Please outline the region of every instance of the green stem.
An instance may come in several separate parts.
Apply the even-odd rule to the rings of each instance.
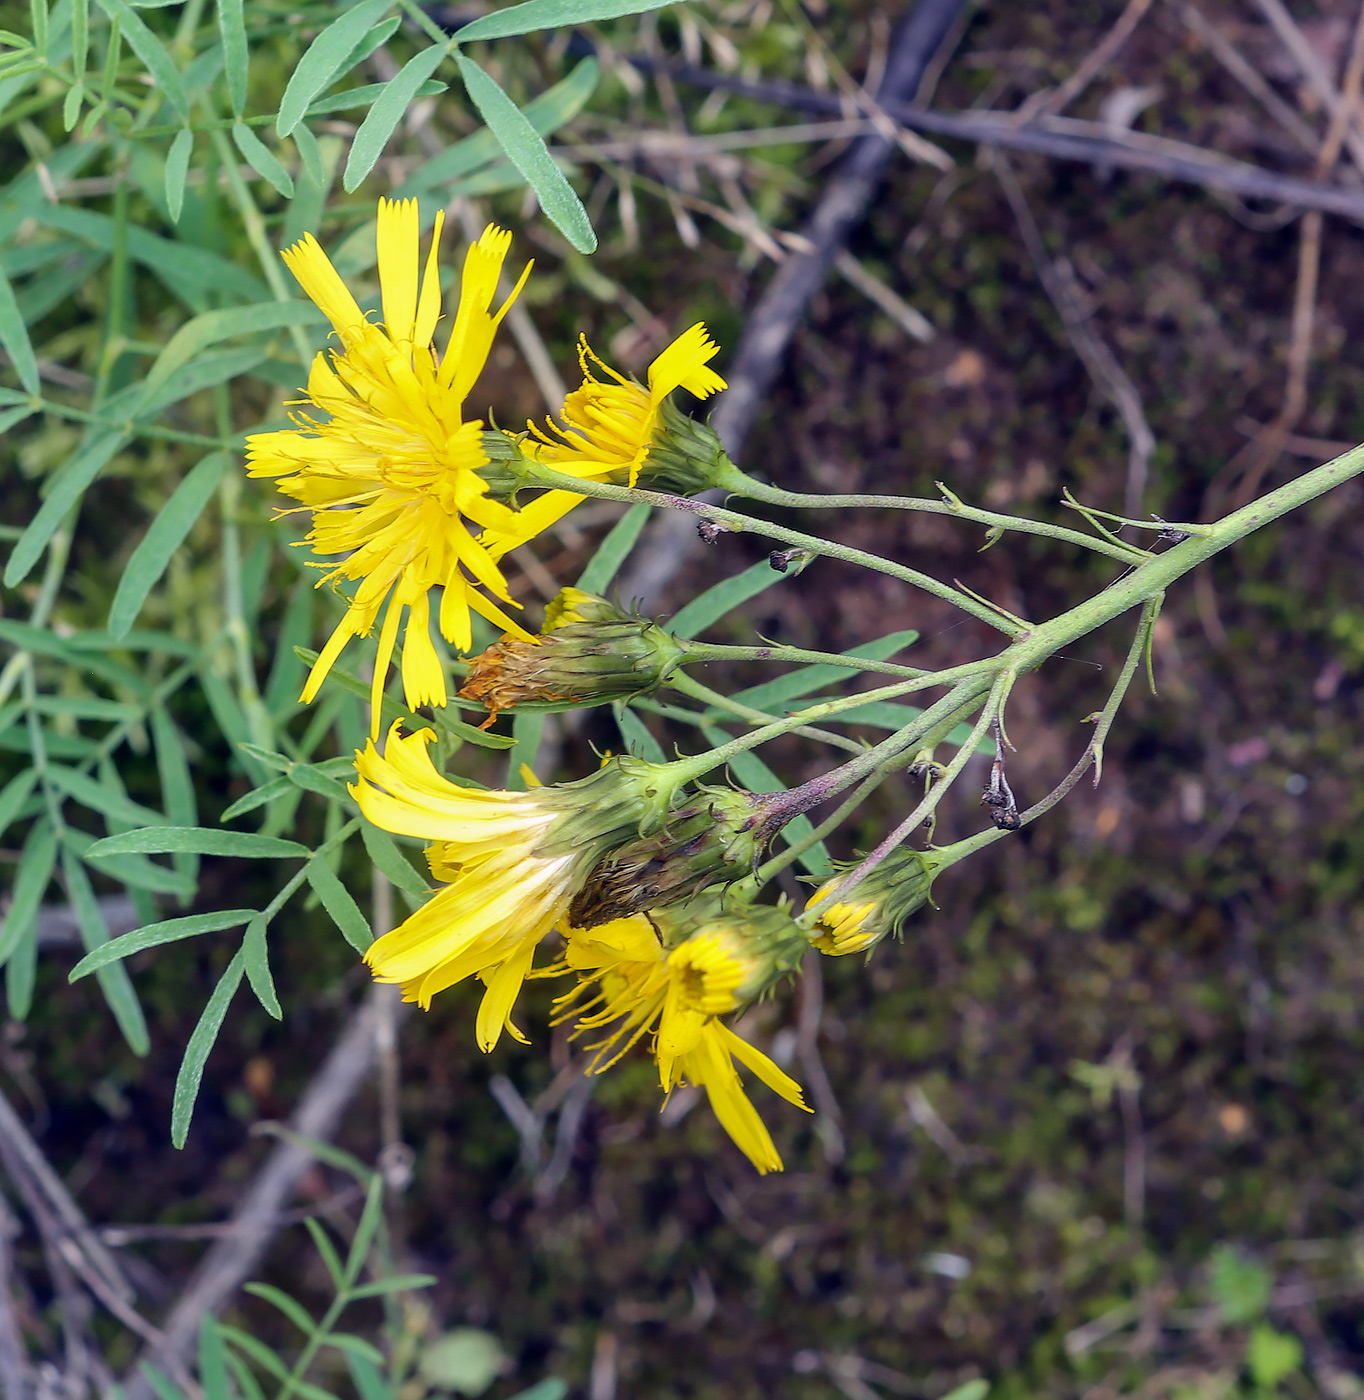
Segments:
[[[822,495],[787,491],[756,480],[731,464],[722,470],[716,483],[720,488],[741,496],[788,508],[852,508],[895,509],[955,517],[987,526],[993,532],[1008,530],[1056,539],[1104,554],[1126,564],[1139,563],[1149,557],[1148,552],[1123,543],[1090,536],[1063,526],[983,510],[968,506],[939,483],[946,499],[912,498],[891,495],[857,494]]]
[[[771,714],[755,708],[707,687],[684,672],[678,671],[667,682],[668,687],[712,707],[722,709],[740,718],[759,725],[769,724],[773,718]],[[811,738],[857,754],[864,752],[864,747],[856,741],[840,734],[810,726],[802,726],[791,732],[802,737]]]
[[[875,555],[690,498],[588,480],[556,471],[525,458],[515,465],[526,485],[569,491],[579,495],[680,510],[723,525],[732,530],[752,532],[805,550],[814,555],[840,559],[904,581],[948,602],[1011,637],[1026,635],[1026,627],[965,593],[916,570],[881,559]]]
[[[1157,595],[1145,602],[1141,621],[1113,690],[1103,709],[1094,716],[1095,730],[1081,757],[1059,785],[1044,797],[1018,815],[1020,828],[1045,814],[1068,794],[1091,767],[1095,769],[1094,786],[1100,782],[1105,741],[1136,671],[1148,649],[1164,595]],[[949,864],[1010,834],[1010,830],[992,827],[942,849],[953,853]]]
[[[858,672],[868,672],[909,677],[932,674],[921,669],[842,653],[829,653],[777,645],[747,646],[702,643],[687,639],[675,639],[685,652],[685,664],[691,662],[707,663],[714,661],[771,661],[798,664],[819,664],[836,666]]]
[[[929,687],[971,682],[979,685],[982,690],[998,669],[998,663],[991,659],[945,670],[930,676],[918,677],[896,684],[807,707],[784,719],[776,720],[707,753],[669,764],[678,785],[691,781],[721,766],[737,755],[806,725],[873,702],[893,698]],[[940,701],[922,712],[900,734],[916,729],[929,717],[937,724]]]
[[[807,925],[815,920],[818,909],[827,903],[840,901],[921,825],[934,811],[963,768],[994,721],[1002,712],[1004,703],[1017,677],[1017,671],[1008,668],[997,675],[971,734],[920,802],[884,840],[840,881],[829,887],[820,899],[808,905],[799,920]]]

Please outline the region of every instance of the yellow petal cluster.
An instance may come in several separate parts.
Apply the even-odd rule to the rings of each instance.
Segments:
[[[498,604],[514,605],[495,555],[475,536],[488,531],[530,538],[514,511],[492,499],[477,469],[488,462],[480,441],[481,420],[464,418],[464,403],[484,366],[498,325],[523,285],[530,266],[500,308],[493,310],[499,276],[510,245],[510,234],[490,225],[466,255],[455,316],[442,355],[433,346],[442,301],[436,255],[443,221],[438,214],[429,252],[422,268],[417,203],[379,201],[377,240],[383,323],[369,321],[315,238],[308,234],[282,255],[295,278],[330,321],[338,346],[315,357],[295,428],[253,435],[247,442],[250,474],[278,478],[279,489],[313,512],[308,543],[319,556],[342,556],[322,581],[359,581],[346,612],[311,671],[302,698],[309,702],[351,637],[369,634],[383,612],[372,693],[376,727],[383,686],[406,609],[402,677],[408,706],[447,703],[444,671],[430,637],[431,590],[442,589],[438,618],[441,634],[463,651],[471,646],[471,609],[515,635],[529,636]]]
[[[435,994],[475,974],[487,985],[476,1023],[476,1041],[485,1052],[494,1047],[504,1029],[521,1041],[525,1039],[509,1018],[538,943],[564,918],[569,904],[604,849],[636,833],[650,803],[653,766],[628,757],[616,758],[580,782],[518,792],[459,787],[434,768],[429,747],[436,734],[425,729],[404,737],[395,724],[381,754],[372,741],[356,756],[357,782],[350,789],[366,819],[385,831],[428,839],[427,864],[442,887],[401,925],[377,939],[364,956],[378,981],[401,984],[404,998],[428,1009]],[[666,806],[666,790],[657,800]]]
[[[726,388],[726,381],[708,365],[720,349],[701,322],[684,331],[652,361],[647,372],[647,388],[607,366],[592,351],[583,336],[579,343],[579,357],[583,384],[568,395],[560,415],[561,423],[549,422],[543,430],[529,423],[533,440],[521,444],[525,454],[557,470],[589,479],[622,472],[628,473],[628,485],[634,486],[651,447],[662,407],[668,396],[681,387],[701,399]],[[510,532],[489,531],[488,544],[499,555],[548,528],[584,498],[572,492],[550,490],[519,512],[516,528]]]
[[[782,1170],[782,1160],[763,1121],[748,1098],[734,1063],[739,1062],[786,1100],[809,1112],[799,1085],[765,1055],[716,1018],[739,1005],[738,991],[753,972],[748,960],[720,935],[703,929],[671,951],[665,949],[652,923],[640,914],[585,930],[568,929],[564,959],[556,970],[576,972],[579,983],[557,1001],[560,1021],[576,1017],[576,1034],[607,1027],[609,1032],[590,1047],[598,1052],[592,1068],[600,1073],[644,1037],[652,1032],[661,1085],[666,1095],[682,1083],[703,1087],[720,1124],[761,1173]]]

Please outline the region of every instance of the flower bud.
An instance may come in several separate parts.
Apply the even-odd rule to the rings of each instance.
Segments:
[[[468,677],[459,692],[460,698],[483,704],[489,710],[489,723],[504,709],[558,710],[605,704],[618,699],[654,693],[685,659],[684,648],[668,633],[650,620],[623,612],[604,599],[577,589],[566,589],[549,605],[545,633],[529,642],[506,635],[471,661]]]
[[[703,789],[694,800],[673,814],[661,829],[611,850],[589,874],[570,907],[569,918],[575,928],[588,929],[637,913],[657,910],[689,900],[711,885],[732,882],[750,871],[763,846],[763,800],[751,794],[723,789]]]
[[[708,424],[689,417],[668,398],[661,403],[643,461],[634,471],[635,480],[629,481],[630,472],[621,469],[606,478],[616,484],[692,497],[719,484],[732,465],[717,434]]]
[[[501,504],[513,505],[518,487],[524,484],[516,468],[525,459],[519,444],[526,434],[516,434],[494,428],[485,430],[480,435],[480,440],[487,462],[477,468],[477,475],[487,484],[489,497]]]
[[[807,943],[803,932],[791,917],[785,905],[759,906],[736,902],[729,908],[722,899],[711,897],[655,917],[666,947],[669,981],[657,1048],[660,1055],[686,1053],[701,1024],[709,1017],[727,1014],[757,999],[798,968]]]
[[[845,896],[820,906],[816,914],[819,933],[810,940],[821,953],[837,956],[870,950],[890,933],[898,936],[904,920],[930,900],[931,885],[939,863],[933,853],[901,848],[891,853]],[[855,866],[846,864],[817,890],[809,902],[813,906]]]

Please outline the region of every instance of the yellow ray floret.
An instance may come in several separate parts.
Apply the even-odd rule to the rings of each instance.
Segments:
[[[384,830],[430,841],[426,854],[431,873],[442,885],[427,903],[370,947],[364,957],[378,981],[401,984],[404,998],[428,1009],[435,994],[470,976],[478,976],[487,986],[477,1018],[476,1039],[485,1052],[496,1044],[503,1029],[524,1040],[511,1021],[513,1006],[537,945],[566,912],[569,904],[605,848],[637,834],[652,766],[629,758],[616,759],[580,782],[519,792],[459,788],[434,768],[428,746],[436,735],[428,729],[403,737],[395,725],[381,754],[372,742],[355,756],[358,782],[350,789],[366,819]]]
[[[760,1172],[781,1171],[783,1164],[770,1135],[746,1094],[734,1063],[736,1059],[783,1098],[808,1112],[800,1086],[767,1057],[715,1017],[737,1006],[736,991],[749,969],[704,932],[667,952],[647,917],[636,915],[585,931],[570,929],[564,957],[556,970],[578,974],[579,984],[557,1001],[560,1021],[576,1017],[575,1034],[608,1027],[607,1034],[589,1047],[597,1051],[592,1071],[604,1071],[640,1040],[652,1032],[661,1085],[666,1094],[682,1083],[703,1087],[721,1125]]]
[[[584,383],[568,395],[560,415],[561,423],[550,422],[545,430],[529,423],[533,440],[522,445],[526,454],[557,470],[589,479],[624,471],[632,488],[649,453],[664,401],[680,387],[702,400],[726,387],[726,381],[708,365],[720,349],[700,322],[680,334],[648,367],[648,389],[604,364],[590,349],[584,336],[579,343],[579,358]],[[517,521],[522,534],[490,530],[484,541],[497,556],[534,536],[523,531],[532,524],[541,532],[584,498],[568,491],[551,491],[530,504]]]
[[[471,645],[471,609],[518,636],[529,636],[498,604],[514,605],[496,560],[476,537],[487,530],[534,534],[516,512],[492,500],[478,470],[488,462],[480,441],[481,421],[464,417],[464,402],[485,364],[496,328],[526,281],[530,266],[499,309],[492,308],[511,235],[490,225],[467,253],[453,325],[443,356],[432,345],[442,303],[436,254],[443,222],[437,214],[431,245],[422,267],[417,203],[379,200],[377,240],[383,323],[368,320],[320,245],[310,233],[283,253],[288,268],[331,323],[338,346],[315,358],[293,429],[253,435],[247,442],[250,474],[277,477],[279,489],[313,512],[308,543],[320,557],[342,556],[321,582],[349,579],[358,583],[347,610],[308,676],[302,698],[309,702],[350,638],[369,634],[383,613],[372,695],[376,735],[380,700],[405,609],[409,612],[404,638],[402,678],[408,706],[447,703],[444,670],[430,636],[430,590],[443,589],[437,622],[443,636],[464,651]]]

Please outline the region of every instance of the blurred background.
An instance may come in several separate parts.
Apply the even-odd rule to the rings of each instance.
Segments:
[[[335,1143],[387,1169],[393,1258],[438,1280],[395,1313],[357,1304],[352,1331],[396,1327],[413,1347],[478,1328],[493,1400],[556,1376],[578,1397],[940,1397],[980,1377],[994,1397],[1364,1396],[1364,1157],[1360,1119],[1364,709],[1363,487],[1354,482],[1244,542],[1172,590],[1154,640],[1155,696],[1135,685],[1111,733],[1100,787],[1084,782],[1049,817],[948,871],[899,946],[815,965],[750,1024],[810,1092],[813,1119],[762,1102],[788,1169],[759,1178],[695,1098],[679,1093],[664,1111],[645,1056],[588,1081],[563,1033],[544,1032],[553,986],[529,983],[522,1002],[537,1043],[476,1052],[471,986],[395,1021],[397,1048],[336,1107]],[[1150,0],[882,7],[845,0],[700,0],[646,17],[529,38],[497,53],[509,91],[533,96],[591,51],[604,67],[597,94],[550,142],[574,166],[602,248],[577,255],[520,194],[426,189],[422,202],[453,200],[450,260],[487,216],[507,224],[537,267],[522,299],[530,330],[502,336],[477,394],[506,426],[549,411],[555,372],[572,387],[579,332],[613,365],[638,375],[681,328],[705,320],[736,389],[715,415],[745,470],[796,490],[936,494],[939,481],[974,505],[1076,524],[1060,494],[1116,512],[1208,521],[1364,438],[1364,129],[1353,116],[1363,60],[1358,0]],[[292,904],[271,941],[282,1022],[240,997],[226,1015],[184,1151],[167,1134],[179,1055],[233,948],[210,936],[139,955],[128,964],[148,1020],[150,1054],[130,1051],[91,980],[66,985],[79,950],[56,884],[48,893],[32,1012],[0,1033],[0,1089],[157,1319],[171,1309],[274,1149],[259,1123],[287,1119],[366,1003],[368,977],[323,910]],[[806,527],[961,583],[1030,619],[1051,617],[1109,582],[1113,566],[1037,537],[1002,538],[939,517],[844,510],[803,517]],[[898,628],[919,629],[912,664],[952,666],[992,647],[987,629],[897,582],[827,560],[765,592],[708,636],[841,650]],[[1010,778],[1022,806],[1041,797],[1077,759],[1131,637],[1126,618],[1019,683],[1010,707]],[[137,535],[193,460],[173,443],[121,453],[80,525],[54,629],[99,625]],[[654,522],[620,577],[620,596],[660,616],[765,556],[763,541]],[[15,272],[53,392],[97,375],[106,288],[76,253],[42,298]],[[383,192],[477,123],[461,100],[423,98],[359,195],[334,194],[318,236],[334,249]],[[241,489],[240,528],[261,582],[252,643],[264,685],[299,570],[285,558],[266,483]],[[34,1353],[61,1356],[60,1276],[16,1198],[6,1250],[14,1307]],[[138,624],[192,637],[217,606],[218,526],[201,519]],[[530,616],[578,573],[619,510],[589,501],[510,570]],[[175,696],[204,826],[252,786],[201,698]],[[76,429],[33,417],[5,444],[5,523],[23,526]],[[580,777],[617,738],[602,710],[547,721],[535,760],[540,776]],[[276,1217],[256,1278],[325,1301],[326,1277],[301,1228]],[[76,208],[126,200],[137,225],[170,233],[151,180],[117,182],[97,164],[53,193]],[[286,1203],[350,1231],[361,1204],[342,1167],[314,1161]],[[194,912],[247,904],[274,891],[260,862],[205,860]],[[889,783],[830,846],[840,859],[871,844],[907,810],[909,779]],[[130,339],[157,343],[173,325],[150,269],[127,271]],[[8,108],[0,139],[16,173],[61,134],[51,114]],[[940,841],[981,829],[982,757],[940,813]],[[868,91],[959,123],[881,140]],[[287,1349],[290,1327],[264,1301],[233,1292],[226,1316]],[[115,1372],[134,1362],[143,1340],[100,1310],[92,1325]],[[248,263],[246,234],[191,191],[185,217],[216,221],[221,255]],[[793,738],[763,753],[792,785],[828,762]],[[269,415],[285,387],[248,379],[231,390],[238,422]],[[283,83],[295,10],[267,0]],[[426,1386],[473,1394],[478,1376],[429,1363]],[[260,186],[268,239],[280,243],[286,202]],[[128,792],[155,791],[154,756],[124,766]],[[853,190],[851,213],[825,243],[830,192]],[[775,356],[753,347],[759,315],[782,322]],[[499,755],[470,750],[469,775],[500,782]],[[178,409],[189,427],[218,412],[208,390]],[[751,670],[701,672],[719,690],[754,683]],[[5,616],[26,616],[33,580],[6,597]],[[356,125],[338,111],[321,132],[346,144]],[[381,82],[396,69],[384,48],[361,78]],[[27,760],[0,744],[0,779]],[[364,903],[366,869],[342,871]]]

